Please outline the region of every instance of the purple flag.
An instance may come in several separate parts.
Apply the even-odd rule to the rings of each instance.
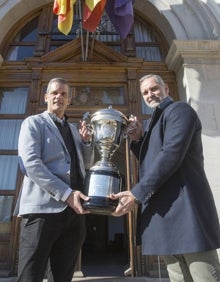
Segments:
[[[126,38],[132,27],[134,18],[133,11],[133,4],[134,0],[107,0],[106,6],[105,8],[108,15],[112,23],[115,27],[116,29],[119,33],[122,38],[122,39]]]

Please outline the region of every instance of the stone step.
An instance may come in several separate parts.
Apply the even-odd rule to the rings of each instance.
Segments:
[[[108,276],[104,277],[95,277],[91,276],[89,277],[84,277],[78,278],[80,277],[73,278],[72,282],[80,281],[83,282],[83,281],[88,282],[167,282],[171,281],[167,278],[158,278],[140,277],[112,277]],[[0,282],[16,282],[16,277],[10,277],[8,278],[0,278]],[[47,279],[44,279],[43,282],[47,282]]]
[[[82,281],[89,282],[167,282],[171,281],[167,278],[158,278],[140,277],[88,277],[86,278],[76,278],[72,280],[72,282],[79,281],[84,282]]]

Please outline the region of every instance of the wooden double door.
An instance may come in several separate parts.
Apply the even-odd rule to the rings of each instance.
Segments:
[[[142,102],[139,92],[138,79],[143,75],[150,73],[156,73],[162,76],[169,84],[172,95],[176,100],[176,90],[175,77],[173,73],[167,70],[166,65],[162,62],[155,62],[147,63],[143,59],[130,57],[130,58],[116,52],[100,42],[95,42],[93,46],[93,60],[86,62],[80,61],[80,51],[81,53],[80,41],[76,39],[69,43],[60,47],[55,50],[40,57],[34,57],[28,58],[24,61],[13,64],[5,62],[4,67],[0,69],[0,88],[5,89],[27,89],[27,96],[25,109],[22,114],[0,114],[0,120],[17,120],[21,121],[28,116],[45,110],[44,95],[47,84],[50,79],[58,76],[64,78],[69,82],[72,93],[72,102],[69,106],[67,112],[70,122],[76,123],[83,117],[84,113],[88,112],[92,113],[102,108],[106,108],[111,105],[115,109],[120,111],[126,115],[133,114],[137,115],[140,120],[144,120],[149,117],[149,113],[143,111]],[[134,238],[135,220],[133,215],[128,215],[117,221],[104,217],[90,217],[87,222],[88,233],[84,249],[85,253],[91,248],[106,250],[121,248],[126,253],[128,268],[131,268],[132,274],[136,274],[139,267],[139,263],[136,257],[137,250],[134,246]],[[19,231],[19,218],[13,216],[13,213],[22,183],[22,175],[18,167],[17,172],[15,190],[7,190],[7,187],[1,191],[1,197],[13,197],[10,219],[7,223],[0,222],[0,276],[8,276],[16,274]],[[114,161],[123,175],[125,180],[125,189],[130,189],[137,180],[137,165],[135,160],[129,149],[129,140],[124,140],[114,156]],[[17,156],[17,150],[0,150],[0,154]]]

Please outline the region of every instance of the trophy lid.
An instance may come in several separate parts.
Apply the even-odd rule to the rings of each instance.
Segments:
[[[120,122],[126,125],[127,125],[128,120],[126,116],[122,113],[119,111],[112,108],[112,106],[109,106],[109,107],[105,109],[101,109],[97,111],[93,114],[91,116],[91,122],[93,122],[99,120],[115,120]]]

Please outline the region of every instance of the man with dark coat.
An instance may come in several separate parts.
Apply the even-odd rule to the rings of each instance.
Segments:
[[[185,102],[174,102],[169,95],[169,89],[160,76],[154,75],[147,75],[140,79],[140,90],[145,103],[153,109],[153,115],[147,125],[147,129],[144,133],[142,126],[136,117],[131,118],[129,136],[131,140],[131,149],[139,161],[139,182],[129,191],[121,192],[111,197],[119,199],[119,203],[113,215],[120,216],[132,210],[137,202],[140,202],[142,207],[141,218],[142,255],[162,255],[167,268],[171,282],[184,281],[189,282],[193,281],[202,282],[220,281],[220,266],[216,249],[220,247],[220,231],[218,217],[213,197],[204,169],[203,151],[201,137],[201,123],[195,111]]]

